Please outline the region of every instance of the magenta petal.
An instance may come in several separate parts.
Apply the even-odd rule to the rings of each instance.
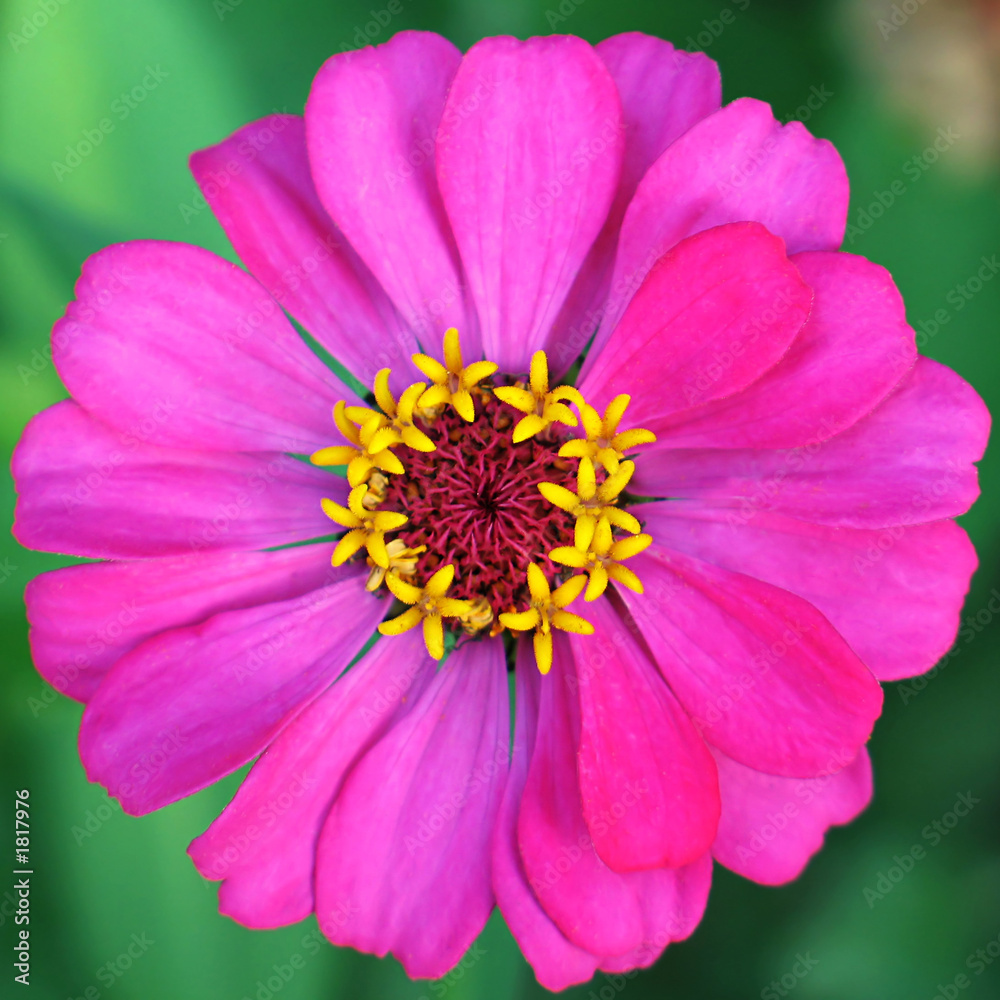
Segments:
[[[592,47],[572,35],[518,40],[506,37],[484,39],[467,52],[450,92],[437,147],[438,180],[478,312],[485,355],[507,372],[527,372],[533,351],[545,347],[552,326],[581,265],[603,224],[617,188],[624,144],[619,97],[612,78]]]
[[[990,415],[975,390],[952,370],[921,356],[911,374],[870,414],[844,432],[828,440],[789,451],[732,449],[684,450],[657,449],[645,452],[631,484],[638,492],[652,496],[702,499],[731,509],[734,519],[751,519],[758,511],[769,510],[833,526],[871,528],[922,523],[964,514],[979,494],[975,463],[982,456],[989,433]]]
[[[646,528],[663,546],[754,577],[803,597],[827,618],[880,680],[896,680],[926,672],[952,646],[959,628],[960,613],[978,558],[965,532],[952,521],[870,530],[828,527],[764,512],[745,520],[728,510],[683,501],[648,504],[642,508]]]
[[[209,204],[247,267],[279,303],[341,363],[365,384],[370,384],[379,368],[392,366],[402,384],[411,354],[419,347],[377,281],[336,228],[320,202],[310,172],[303,119],[299,116],[274,114],[244,127],[222,142],[192,155],[190,167]]]
[[[806,778],[851,760],[869,736],[882,707],[882,691],[875,677],[824,617],[802,598],[750,577],[656,547],[628,563],[646,586],[646,595],[622,594],[670,687],[692,717],[704,739],[741,763],[775,774]]]
[[[799,875],[812,855],[821,848],[828,826],[849,823],[867,806],[872,794],[872,770],[867,750],[862,748],[856,759],[844,769],[806,780],[777,777],[747,768],[716,752],[722,798],[722,813],[718,836],[712,850],[715,859],[738,874],[763,884],[776,885],[792,880]]]
[[[29,583],[25,594],[33,660],[40,674],[60,692],[85,703],[90,699],[108,671],[120,657],[145,640],[166,630],[199,622],[219,612],[286,600],[323,586],[329,573],[333,545],[323,544],[263,553],[223,553],[209,552],[131,562],[111,562],[69,567],[42,574]]]
[[[595,626],[594,636],[571,636],[580,699],[581,727],[578,764],[584,816],[598,855],[613,870],[622,872],[661,867],[678,868],[705,855],[715,836],[719,813],[718,787],[712,758],[699,733],[656,669],[608,601],[601,600],[587,609],[587,617]]]
[[[378,643],[355,666],[296,717],[257,761],[232,801],[204,834],[194,840],[188,850],[198,870],[207,878],[225,879],[219,891],[220,911],[253,928],[274,928],[306,918],[314,909],[313,879],[317,841],[330,806],[351,766],[411,709],[434,675],[434,662],[426,653],[419,629]]]
[[[535,742],[541,681],[530,646],[522,642],[519,646],[516,676],[516,723],[510,771],[493,841],[492,876],[497,903],[511,932],[542,986],[551,991],[558,991],[591,978],[598,964],[598,958],[570,943],[542,907],[529,884],[520,855],[517,837],[518,812]]]
[[[633,299],[597,365],[584,380],[580,389],[591,404],[601,410],[619,392],[632,395],[629,421],[658,433],[672,414],[740,391],[778,362],[805,323],[813,294],[786,256],[783,243],[757,223],[738,223],[703,232],[674,247],[657,265]],[[728,352],[726,361],[720,363],[721,353]]]
[[[655,261],[678,242],[695,233],[730,222],[758,221],[784,241],[790,254],[808,250],[836,250],[840,245],[845,231],[849,194],[848,180],[840,156],[830,142],[813,138],[800,122],[778,123],[766,103],[743,97],[697,123],[665,151],[642,179],[623,222],[610,296],[603,322],[590,354],[592,365],[639,285]]]
[[[503,644],[497,640],[462,647],[449,657],[411,712],[362,758],[349,774],[324,826],[318,846],[316,877],[316,911],[321,930],[332,942],[381,955],[392,951],[412,978],[439,978],[457,963],[483,927],[493,907],[489,859],[491,838],[506,779],[509,754],[509,703]]]
[[[234,265],[201,248],[179,243],[139,241],[110,246],[87,259],[75,290],[77,297],[52,331],[53,360],[71,395],[89,412],[131,439],[172,447],[207,450],[310,452],[329,443],[333,429],[329,411],[339,398],[355,398],[303,342],[272,297],[254,279]]]
[[[298,712],[338,676],[371,635],[387,606],[364,591],[365,573],[353,568],[330,571],[331,585],[289,600],[215,615],[203,623],[160,633],[121,658],[112,668],[84,712],[80,733],[80,751],[89,779],[103,784],[130,814],[144,814],[193,793],[233,771],[262,751]]]
[[[820,442],[840,432],[874,409],[916,362],[915,332],[907,325],[902,298],[887,271],[861,257],[837,252],[815,252],[795,255],[793,262],[815,295],[812,313],[784,359],[741,393],[678,416],[676,425],[661,435],[660,444],[668,447],[785,448]]]
[[[711,869],[702,859],[683,869],[660,869],[623,873],[613,872],[598,856],[586,824],[577,771],[577,753],[580,725],[576,678],[569,641],[560,634],[555,635],[553,670],[542,680],[537,733],[518,819],[518,839],[526,878],[539,901],[560,930],[576,946],[603,957],[602,964],[616,957],[632,965],[648,964],[668,942],[688,935],[701,912],[694,913],[699,894],[703,910]],[[701,888],[696,892],[690,887],[692,882]]]
[[[721,82],[717,64],[703,54],[676,50],[669,42],[636,31],[607,38],[595,47],[613,78],[622,102],[625,143],[621,175],[614,201],[602,230],[576,278],[550,341],[550,364],[560,372],[569,366],[583,350],[597,326],[600,309],[607,297],[621,223],[627,207],[642,176],[667,147],[695,123],[720,108]]]
[[[374,274],[426,350],[438,353],[446,326],[458,326],[469,358],[478,355],[477,329],[464,304],[461,268],[435,179],[435,142],[448,92],[462,56],[445,38],[429,32],[403,31],[379,46],[332,56],[316,75],[306,108],[307,137],[312,174],[322,202],[333,219]]]
[[[68,399],[33,417],[15,451],[11,466],[19,496],[15,514],[14,536],[26,547],[94,558],[128,559],[185,554],[205,549],[229,550],[273,547],[332,534],[333,526],[320,507],[321,497],[345,501],[347,481],[285,455],[182,451],[145,444],[132,434],[111,430]]]

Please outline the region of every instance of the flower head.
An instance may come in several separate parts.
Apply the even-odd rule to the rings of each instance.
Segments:
[[[200,872],[220,881],[220,909],[251,927],[278,927],[314,914],[331,942],[399,958],[413,977],[439,977],[457,964],[497,904],[541,982],[551,989],[645,965],[694,930],[707,899],[713,860],[769,885],[795,878],[832,824],[856,816],[872,793],[866,744],[882,703],[879,683],[929,670],[951,643],[976,554],[952,519],[969,508],[990,420],[976,393],[948,368],[921,357],[890,276],[875,264],[840,250],[849,195],[837,151],[750,98],[722,107],[715,63],[635,32],[591,46],[577,37],[483,39],[464,54],[433,33],[403,32],[379,47],[333,56],[318,73],[303,118],[274,114],[193,157],[193,171],[249,273],[198,247],[149,241],[117,244],[91,257],[53,340],[53,359],[72,397],[34,418],[15,453],[16,535],[24,545],[100,561],[40,575],[26,595],[36,666],[57,688],[86,703],[79,741],[85,768],[135,815],[166,806],[256,759],[233,802],[188,849]],[[766,844],[747,849],[768,815],[806,788],[798,813]],[[87,640],[126,600],[143,610],[98,650]],[[251,838],[247,819],[280,794],[289,807]],[[286,313],[353,377],[357,395],[302,337]],[[515,673],[512,743],[509,670]],[[580,854],[559,868],[567,843]]]

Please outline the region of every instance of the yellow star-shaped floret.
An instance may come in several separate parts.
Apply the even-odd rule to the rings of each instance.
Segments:
[[[526,414],[515,426],[512,439],[516,444],[539,433],[556,422],[573,427],[577,426],[577,418],[563,401],[568,399],[578,406],[583,405],[583,400],[579,392],[571,386],[562,386],[550,391],[547,357],[544,351],[538,350],[532,356],[530,374],[530,390],[520,386],[498,387],[493,390],[498,398]]]
[[[397,402],[389,387],[390,368],[384,368],[377,373],[374,380],[373,389],[376,401],[385,417],[385,426],[394,428],[405,446],[424,452],[436,451],[433,441],[413,423],[414,412],[420,398],[426,388],[426,382],[414,383],[405,389]],[[348,408],[347,412],[349,417],[357,422],[365,423],[374,415],[379,415],[375,410],[359,408]]]
[[[451,328],[446,331],[444,339],[444,364],[425,354],[414,354],[412,358],[414,363],[434,384],[427,388],[420,397],[417,404],[422,408],[429,409],[450,403],[464,420],[471,423],[475,418],[474,402],[471,391],[479,382],[493,374],[498,368],[497,364],[481,360],[464,367],[457,329]]]
[[[383,568],[369,559],[370,571],[366,583],[366,590],[373,592],[378,590],[385,578],[387,572],[392,572],[396,574],[411,575],[416,569],[419,555],[426,551],[427,547],[423,545],[416,548],[410,548],[400,539],[393,539],[387,543],[388,566]]]
[[[638,575],[620,563],[645,550],[652,542],[652,537],[647,534],[632,535],[617,540],[613,537],[610,524],[602,519],[595,524],[590,518],[586,521],[580,520],[575,546],[556,547],[549,554],[549,558],[556,562],[588,573],[589,579],[584,601],[591,602],[604,593],[611,578],[641,595],[645,591]]]
[[[582,530],[589,533],[591,539],[598,524],[602,521],[633,534],[638,534],[642,527],[634,516],[617,506],[617,498],[628,484],[635,469],[634,463],[630,461],[621,463],[617,472],[597,485],[594,464],[589,458],[581,458],[577,476],[577,494],[555,483],[543,482],[538,484],[538,489],[547,500],[577,518],[577,538]]]
[[[641,445],[655,442],[656,436],[650,431],[640,428],[619,432],[618,426],[630,401],[630,395],[622,394],[615,397],[607,407],[603,419],[591,405],[584,403],[579,407],[586,438],[569,440],[560,448],[559,455],[563,457],[588,458],[603,466],[609,474],[617,472],[625,453]]]
[[[500,624],[516,632],[535,630],[533,641],[536,662],[542,675],[550,672],[553,656],[552,628],[587,635],[594,633],[594,626],[582,618],[563,609],[578,597],[586,584],[585,576],[576,576],[565,582],[553,592],[541,569],[533,562],[527,568],[527,580],[531,597],[531,607],[526,611],[502,613],[499,617]]]
[[[467,615],[473,610],[470,602],[446,597],[446,593],[454,578],[454,566],[449,564],[440,568],[432,575],[423,588],[407,583],[391,572],[386,575],[386,583],[390,591],[401,601],[411,606],[401,615],[379,625],[378,630],[382,635],[397,635],[410,630],[422,622],[424,639],[429,654],[438,661],[444,654],[443,618],[460,617]]]
[[[349,445],[321,448],[310,456],[312,463],[321,466],[347,465],[347,474],[350,485],[356,487],[364,483],[376,468],[388,473],[402,474],[405,470],[399,458],[390,450],[391,446],[401,443],[402,437],[394,427],[388,426],[385,416],[361,407],[347,407],[343,401],[338,401],[333,410],[334,421]],[[351,419],[351,414],[365,419],[361,426]]]
[[[322,510],[336,523],[349,529],[337,544],[332,557],[332,564],[338,567],[363,547],[367,549],[369,556],[379,567],[388,568],[389,558],[384,537],[386,532],[396,530],[406,524],[408,519],[404,514],[397,512],[368,510],[363,503],[368,488],[366,484],[361,484],[350,491],[347,508],[326,498],[321,499]]]

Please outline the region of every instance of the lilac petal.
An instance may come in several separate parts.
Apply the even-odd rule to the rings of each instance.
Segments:
[[[977,561],[975,550],[964,531],[952,521],[944,520],[920,525],[866,530],[819,525],[763,511],[747,519],[725,509],[705,506],[696,500],[647,504],[643,508],[645,527],[660,545],[754,577],[803,597],[826,617],[880,680],[896,680],[928,671],[952,645],[958,632],[961,611]]]
[[[438,190],[434,168],[434,148],[448,93],[462,56],[445,38],[429,32],[403,31],[379,46],[332,56],[316,75],[306,108],[307,139],[312,173],[319,196],[332,218],[373,273],[426,350],[438,353],[446,327],[458,326],[469,359],[479,355],[479,345],[474,312],[465,307],[461,266]]]
[[[957,516],[967,511],[979,493],[975,463],[982,456],[989,433],[990,415],[976,391],[952,370],[921,356],[911,374],[870,414],[848,429],[824,442],[786,451],[737,449],[676,450],[660,449],[644,452],[631,484],[637,492],[652,496],[700,499],[732,510],[735,518],[751,519],[759,511],[767,510],[837,527],[876,528],[923,523]]]
[[[489,849],[506,779],[509,754],[508,688],[502,642],[494,640],[465,646],[452,653],[410,713],[360,760],[348,777],[329,814],[319,840],[316,875],[316,912],[321,930],[332,942],[381,955],[392,951],[412,978],[438,978],[454,967],[488,920],[494,901],[490,878]]]
[[[303,118],[294,115],[275,114],[245,126],[225,140],[191,156],[191,169],[209,204],[247,267],[281,305],[341,363],[367,386],[381,367],[393,368],[396,390],[403,388],[417,342],[372,274],[337,229],[320,202],[310,173]]]
[[[347,481],[285,455],[184,451],[150,445],[131,435],[115,431],[90,416],[72,400],[53,405],[32,419],[15,451],[11,466],[19,496],[15,514],[14,536],[26,547],[94,558],[128,559],[187,554],[204,550],[235,550],[273,547],[332,534],[332,526],[319,505],[324,496],[342,503],[346,499]]]
[[[789,255],[807,250],[836,250],[845,232],[849,193],[847,175],[837,150],[829,142],[813,138],[800,122],[778,123],[766,103],[743,97],[700,121],[669,147],[643,177],[623,221],[611,290],[603,320],[581,375],[585,377],[596,362],[630,300],[655,262],[680,241],[702,230],[737,221],[757,221],[785,242]]]
[[[201,248],[179,243],[141,241],[112,245],[88,258],[76,287],[76,298],[52,331],[53,360],[71,395],[90,413],[133,440],[171,447],[221,451],[285,451],[308,453],[329,443],[333,430],[330,412],[336,400],[356,398],[302,341],[274,299],[254,279],[234,265]]]
[[[671,690],[690,715],[704,739],[741,763],[772,773],[809,778],[828,767],[832,758],[851,760],[868,739],[882,706],[882,690],[871,672],[824,617],[802,598],[752,578],[656,546],[628,562],[647,590],[641,597],[623,589],[623,598]]]
[[[426,654],[419,629],[378,642],[356,665],[295,718],[256,762],[234,798],[207,831],[193,841],[188,851],[203,877],[225,880],[220,888],[220,911],[253,928],[274,928],[306,918],[315,908],[313,885],[317,841],[331,804],[354,763],[409,713],[434,675],[435,662]]]
[[[109,562],[68,567],[39,575],[29,583],[25,596],[33,661],[41,675],[60,692],[87,703],[111,667],[126,653],[154,635],[180,626],[196,624],[220,612],[286,600],[323,586],[329,573],[333,545],[320,544],[269,552],[207,552],[131,562]]]
[[[741,392],[679,415],[660,437],[661,447],[790,448],[822,441],[850,427],[877,406],[914,366],[917,356],[914,330],[906,323],[904,303],[888,272],[863,258],[839,252],[815,252],[796,255],[792,261],[815,295],[810,317],[782,361]],[[722,364],[732,364],[732,355],[724,350],[718,358]]]
[[[364,590],[365,573],[353,567],[330,571],[330,585],[287,601],[218,614],[200,624],[160,633],[121,658],[111,670],[84,712],[80,735],[80,751],[89,779],[103,784],[131,815],[145,814],[202,789],[257,756],[294,717],[341,673],[372,633],[388,607]]]
[[[493,842],[492,865],[493,885],[500,911],[541,985],[552,992],[591,979],[599,961],[597,957],[571,943],[543,909],[528,881],[518,846],[517,825],[521,800],[535,744],[541,681],[529,644],[521,643],[518,649],[516,677],[516,717],[514,743],[510,770]]]
[[[775,885],[790,881],[800,874],[812,855],[821,849],[827,827],[849,823],[868,805],[872,794],[872,769],[867,750],[863,747],[855,760],[846,766],[806,780],[777,777],[750,769],[716,752],[722,796],[722,815],[713,854],[721,864],[745,877],[764,884]]]
[[[568,35],[518,41],[510,37],[489,38],[475,44],[465,57],[452,85],[437,146],[438,180],[478,312],[485,355],[507,372],[527,372],[533,351],[546,347],[550,331],[575,277],[607,215],[618,184],[624,144],[620,101],[612,78],[594,50],[585,41]]]
[[[553,371],[563,372],[585,348],[599,321],[601,307],[607,298],[622,219],[642,176],[668,146],[698,121],[720,108],[721,82],[717,64],[702,53],[690,53],[675,49],[669,42],[638,32],[629,32],[604,39],[595,49],[611,73],[622,101],[625,142],[621,175],[615,198],[604,225],[573,284],[550,341],[549,358]]]

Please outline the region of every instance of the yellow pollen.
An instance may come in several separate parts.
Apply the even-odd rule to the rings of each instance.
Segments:
[[[388,426],[385,416],[361,407],[347,407],[343,401],[338,401],[333,410],[334,421],[349,445],[321,448],[310,456],[312,463],[320,466],[347,465],[348,483],[354,488],[365,483],[375,469],[394,474],[402,474],[405,470],[399,458],[389,449],[403,440],[395,428]],[[357,416],[368,415],[363,424],[359,425],[349,416],[350,411]]]
[[[499,399],[526,414],[516,425],[513,435],[513,442],[519,443],[547,429],[551,424],[556,422],[572,427],[577,426],[577,418],[563,401],[567,399],[579,407],[585,405],[579,391],[570,386],[560,386],[550,392],[547,355],[540,349],[532,357],[530,375],[530,391],[520,383],[516,386],[498,387],[493,392]]]
[[[443,618],[460,618],[473,612],[471,602],[446,597],[446,593],[454,578],[454,566],[449,564],[438,569],[422,589],[402,580],[393,573],[387,573],[385,580],[390,591],[401,601],[410,606],[403,614],[379,625],[378,630],[383,635],[397,635],[410,630],[422,622],[424,639],[429,654],[440,661],[444,654]]]
[[[392,572],[403,578],[408,578],[413,575],[417,567],[419,555],[426,551],[426,546],[420,546],[416,548],[409,548],[401,539],[393,539],[385,545],[388,557],[388,567],[382,567],[377,564],[369,557],[368,562],[370,570],[366,583],[366,590],[373,592],[377,591],[383,583],[387,572]]]
[[[389,567],[389,558],[384,537],[386,532],[398,529],[408,522],[406,515],[396,512],[367,510],[363,502],[368,489],[367,485],[361,484],[350,491],[347,508],[327,498],[321,500],[322,509],[336,524],[349,529],[337,544],[332,557],[332,566],[340,566],[364,546],[375,564],[384,568]]]
[[[533,562],[527,568],[527,578],[531,599],[531,607],[526,611],[502,613],[499,617],[501,624],[513,631],[520,632],[534,630],[533,644],[537,665],[543,676],[550,671],[553,658],[552,628],[585,635],[593,634],[594,626],[584,619],[564,609],[580,595],[586,583],[586,576],[576,576],[565,582],[553,592],[541,569]]]
[[[594,522],[586,522],[577,532],[576,545],[555,548],[549,554],[550,559],[563,565],[587,572],[589,579],[584,601],[591,602],[604,593],[611,578],[641,595],[644,591],[642,582],[634,572],[620,563],[645,550],[654,541],[649,534],[630,535],[624,538],[614,539],[609,522],[601,520],[591,527]]]
[[[618,497],[628,484],[634,471],[634,463],[630,461],[622,462],[617,472],[598,484],[593,463],[589,458],[581,458],[577,478],[577,494],[557,484],[543,482],[538,484],[538,489],[547,500],[577,518],[577,532],[588,531],[591,538],[598,524],[603,522],[633,534],[641,532],[641,525],[633,515],[617,506]]]
[[[603,466],[610,475],[616,473],[626,453],[638,446],[655,442],[656,436],[650,431],[640,428],[619,432],[618,426],[630,401],[630,396],[622,394],[615,397],[608,406],[602,419],[593,407],[585,403],[579,406],[581,418],[586,436],[566,442],[559,451],[561,457],[588,458]]]
[[[427,376],[433,384],[420,395],[416,405],[423,409],[431,409],[450,404],[465,421],[470,423],[476,418],[472,392],[479,382],[493,374],[498,368],[497,364],[485,361],[477,361],[465,367],[463,361],[457,329],[451,328],[446,331],[444,339],[444,364],[425,354],[413,354],[412,359],[417,368]]]

